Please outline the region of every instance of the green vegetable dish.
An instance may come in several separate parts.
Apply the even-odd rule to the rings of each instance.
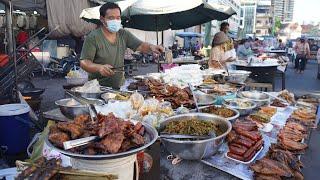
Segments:
[[[193,135],[197,136],[201,136],[210,135],[214,133],[217,136],[221,135],[223,132],[220,130],[219,125],[215,124],[214,122],[206,121],[195,119],[190,119],[188,120],[182,120],[169,122],[166,126],[163,132],[163,133],[174,134]]]

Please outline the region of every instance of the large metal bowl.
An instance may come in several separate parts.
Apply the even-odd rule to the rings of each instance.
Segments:
[[[107,91],[103,91],[101,90],[100,92],[90,93],[86,92],[82,92],[77,89],[80,87],[74,87],[70,89],[72,92],[79,94],[83,97],[88,98],[92,98],[99,99],[101,95],[102,94],[106,92]]]
[[[227,79],[228,82],[239,84],[243,84],[247,79],[250,76],[251,72],[242,70],[230,70]]]
[[[237,95],[238,97],[251,100],[251,101],[255,102],[257,107],[263,106],[264,105],[268,105],[270,103],[270,99],[269,95],[266,94],[262,92],[258,91],[241,91],[243,92],[238,92]]]
[[[241,114],[239,115],[242,116],[247,115],[251,113],[253,109],[257,107],[256,103],[248,99],[235,98],[235,99],[230,100],[226,100],[222,102],[223,105],[229,108],[239,110],[237,111]],[[232,101],[236,102],[237,101],[241,101],[246,102],[250,104],[250,106],[246,107],[240,107],[237,105],[232,105],[226,102],[227,101],[231,102]]]
[[[70,119],[74,119],[75,117],[79,115],[88,114],[89,116],[89,110],[87,106],[85,105],[80,105],[82,104],[71,106],[67,104],[67,103],[73,99],[71,98],[65,98],[67,99],[63,99],[55,101],[55,104],[58,105],[60,110],[63,115]],[[95,99],[91,98],[87,98],[90,100],[94,100],[97,102],[96,105],[102,105],[104,104],[103,100]]]
[[[233,108],[227,107],[225,108],[227,108],[234,112],[235,115],[231,117],[226,118],[221,116],[218,117],[221,117],[231,122],[235,121],[240,115],[239,111]],[[211,106],[204,106],[199,108],[200,112],[203,112],[203,110]],[[218,107],[222,107],[223,106],[217,105],[214,106]],[[209,113],[210,114],[216,115],[217,114]]]
[[[189,140],[181,140],[161,138],[161,140],[165,148],[171,153],[183,159],[192,160],[199,160],[203,158],[209,157],[215,154],[224,142],[225,138],[232,128],[232,126],[230,122],[218,116],[202,113],[191,113],[187,114],[178,115],[168,118],[164,121],[160,123],[160,133],[169,122],[189,119],[196,118],[203,121],[211,121],[217,123],[222,129],[224,133],[221,135],[214,138],[207,139],[203,140],[197,140],[193,141]]]
[[[129,151],[118,153],[113,154],[93,155],[89,155],[74,153],[67,151],[61,149],[56,147],[48,140],[48,135],[45,140],[47,145],[57,151],[69,157],[77,159],[96,160],[111,159],[115,159],[124,157],[132,155],[144,150],[145,149],[150,146],[156,141],[158,137],[158,133],[155,128],[143,122],[141,122],[143,125],[145,129],[144,139],[146,143],[142,146],[138,148],[130,149]],[[135,124],[137,123],[137,121],[129,120]]]
[[[194,94],[196,98],[198,106],[202,106],[215,104],[217,100],[216,99],[214,95],[204,93],[204,92],[199,91],[195,91]]]

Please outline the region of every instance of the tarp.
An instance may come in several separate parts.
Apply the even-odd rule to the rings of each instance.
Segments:
[[[163,0],[159,1],[153,0],[138,0],[134,3],[127,1],[120,1],[115,3],[127,3],[128,8],[124,9],[122,7],[123,26],[148,31],[160,31],[168,29],[182,29],[205,23],[211,20],[223,20],[227,19],[231,16],[236,13],[231,7],[220,5],[216,3],[214,4],[208,3],[202,0]],[[98,12],[99,7],[92,8],[86,9],[81,13],[80,17],[90,22],[99,22],[99,10]]]
[[[18,9],[22,11],[36,11],[40,14],[44,16],[46,16],[46,0],[11,0],[12,2],[13,7],[15,10]],[[8,4],[8,0],[0,0],[0,2],[5,3],[3,4]]]
[[[57,26],[59,25],[59,29],[53,33],[54,34],[50,37],[57,38],[72,34],[77,37],[83,36],[92,30],[97,26],[91,23],[88,23],[79,18],[79,16],[82,10],[91,6],[87,0],[47,0],[47,9],[48,23],[49,29],[53,29]]]
[[[196,37],[203,37],[203,35],[199,33],[191,32],[178,32],[177,31],[176,36],[183,38],[186,37],[191,37],[189,38]]]

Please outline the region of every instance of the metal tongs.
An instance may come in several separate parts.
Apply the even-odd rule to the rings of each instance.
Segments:
[[[216,137],[215,133],[213,132],[211,132],[207,135],[195,135],[179,134],[172,134],[164,133],[160,133],[160,138],[173,139],[200,139],[198,140],[208,139]]]
[[[94,106],[95,103],[96,105],[96,101],[94,100],[90,100],[83,97],[72,92],[68,90],[66,90],[67,95],[68,94],[74,99],[80,103],[84,105],[88,106],[89,110],[90,117],[93,122],[97,120],[97,114],[98,114]]]
[[[95,141],[99,141],[101,138],[97,136],[91,136],[87,137],[74,140],[67,141],[63,142],[64,149],[66,150],[81,146],[86,145],[90,143]]]
[[[210,136],[204,136],[188,135],[172,134],[160,134],[160,138],[173,139],[208,139],[212,137]]]
[[[199,107],[197,101],[197,99],[194,92],[195,88],[189,83],[188,84],[189,88],[192,94],[196,108],[196,111],[199,112]]]

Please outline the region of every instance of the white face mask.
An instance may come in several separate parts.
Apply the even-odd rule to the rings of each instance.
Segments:
[[[110,32],[115,33],[119,31],[122,27],[121,20],[107,20],[105,24],[106,27]]]

